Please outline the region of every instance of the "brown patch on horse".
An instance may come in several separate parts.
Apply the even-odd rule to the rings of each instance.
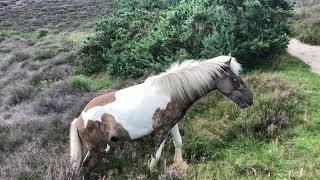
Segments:
[[[107,143],[109,140],[107,134],[108,134],[105,129],[106,129],[105,125],[103,123],[96,121],[88,121],[86,126],[84,125],[84,121],[80,115],[77,119],[76,123],[79,135],[83,141],[84,141],[87,148],[91,151],[103,152],[106,147]]]
[[[111,138],[130,140],[130,137],[126,129],[124,129],[122,125],[116,122],[113,116],[109,114],[105,113],[107,114],[103,114],[101,121],[94,121],[88,120],[86,126],[84,125],[84,121],[81,116],[78,117],[77,124],[78,131],[81,138],[85,141],[86,145],[86,146],[90,151],[94,151],[103,152]]]
[[[183,104],[176,101],[172,101],[168,103],[166,109],[162,109],[162,111],[159,107],[155,112],[153,116],[154,123],[153,125],[154,130],[166,128],[165,129],[169,128],[170,129],[183,117],[186,112],[185,104],[184,106]]]
[[[84,125],[84,121],[81,115],[77,118],[76,124],[78,131],[79,135],[87,148],[89,150],[88,155],[83,162],[83,166],[91,168],[95,166],[102,157],[105,150],[108,144],[112,138],[130,140],[130,137],[126,129],[123,128],[121,124],[117,123],[112,115],[108,114],[103,114],[101,121],[94,121],[88,120],[86,126]]]
[[[105,149],[110,139],[108,135],[109,134],[106,130],[106,125],[98,121],[88,121],[86,126],[82,132],[80,131],[79,130],[80,135],[83,139],[85,141],[86,145],[90,152],[94,151],[95,152],[103,152]]]
[[[118,91],[113,91],[115,92],[112,92],[102,95],[96,97],[89,102],[85,107],[83,111],[85,112],[92,108],[96,106],[101,106],[114,102],[116,100],[115,95],[115,93]]]
[[[86,126],[84,125],[84,121],[80,116],[77,121],[78,133],[88,150],[88,154],[83,161],[82,166],[90,169],[94,167],[99,161],[103,156],[103,153],[106,148],[108,143],[109,143],[110,139],[108,136],[108,132],[105,130],[106,128],[104,124],[98,121],[88,121]]]
[[[154,132],[155,149],[154,153],[156,152],[162,142],[166,137],[169,131],[178,121],[182,119],[185,114],[187,110],[187,106],[182,103],[178,103],[180,102],[174,100],[170,102],[167,105],[166,109],[162,109],[158,108],[155,112],[153,116],[153,120],[154,120],[153,124]]]
[[[122,139],[129,140],[131,139],[128,132],[122,125],[115,121],[114,117],[112,115],[105,113],[102,117],[102,122],[106,125],[108,129],[106,130],[109,132],[110,140],[113,136],[114,137],[118,139]]]

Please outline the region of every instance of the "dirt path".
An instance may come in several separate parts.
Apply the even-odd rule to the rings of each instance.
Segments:
[[[296,39],[292,39],[289,43],[288,48],[288,52],[292,55],[299,58],[305,62],[307,64],[311,66],[313,72],[320,74],[320,46],[313,46],[305,44]]]

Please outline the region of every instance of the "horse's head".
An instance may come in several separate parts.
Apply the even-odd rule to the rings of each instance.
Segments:
[[[253,104],[253,96],[249,89],[248,89],[239,75],[235,74],[232,70],[232,58],[225,63],[225,66],[222,67],[223,71],[222,70],[221,75],[216,77],[216,87],[218,91],[219,91],[230,99],[237,104],[242,108],[246,108],[251,105]]]

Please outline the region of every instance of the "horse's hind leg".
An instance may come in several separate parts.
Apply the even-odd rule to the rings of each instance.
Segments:
[[[83,164],[83,167],[89,170],[93,169],[92,168],[96,166],[96,165],[103,156],[104,155],[103,151],[95,151],[89,150],[87,153],[87,154],[84,160],[82,166]]]
[[[82,134],[82,136],[86,143],[85,143],[88,150],[88,152],[86,156],[83,161],[82,165],[85,169],[89,170],[93,168],[102,158],[106,149],[107,149],[110,139],[108,135],[108,131],[106,131],[106,129],[105,125],[100,122],[94,121],[88,121],[85,131]]]
[[[149,165],[150,170],[152,170],[157,164],[161,156],[162,151],[166,140],[165,138],[160,145],[156,145],[155,149],[151,157],[151,161]]]

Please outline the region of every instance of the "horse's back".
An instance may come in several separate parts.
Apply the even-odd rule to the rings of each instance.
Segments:
[[[107,104],[111,103],[115,101],[115,93],[118,91],[114,91],[112,92],[111,92],[98,96],[94,98],[87,104],[83,110],[85,112],[94,107],[99,106],[103,106]]]

